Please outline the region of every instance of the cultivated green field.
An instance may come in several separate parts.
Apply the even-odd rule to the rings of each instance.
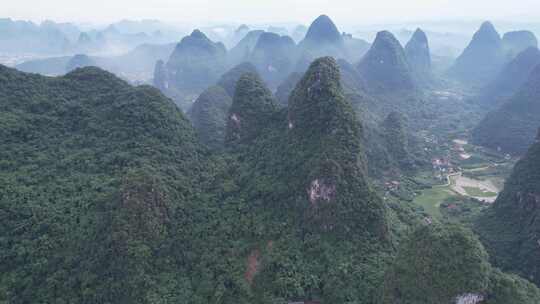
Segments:
[[[430,189],[424,190],[421,195],[417,196],[413,202],[423,207],[426,212],[433,217],[440,218],[442,217],[439,207],[442,202],[447,198],[454,195],[453,194],[450,189],[446,186],[438,186]]]

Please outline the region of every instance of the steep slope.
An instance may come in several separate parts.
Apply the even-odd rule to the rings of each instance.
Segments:
[[[194,103],[188,114],[201,142],[210,148],[215,150],[223,147],[225,136],[225,129],[227,121],[227,114],[232,104],[232,100],[225,89],[220,86],[212,86],[203,92]]]
[[[0,215],[4,219],[0,225],[1,271],[0,299],[13,303],[54,302],[89,303],[149,303],[151,298],[171,296],[188,274],[179,275],[174,253],[183,247],[171,250],[172,239],[178,236],[177,224],[198,190],[203,169],[201,150],[189,123],[172,102],[151,87],[132,87],[113,75],[95,68],[80,68],[63,77],[53,78],[19,72],[0,66],[0,139],[2,166],[0,177]]]
[[[343,88],[346,94],[353,93],[362,93],[367,90],[367,84],[366,82],[356,67],[345,60],[341,59],[338,62],[340,69],[340,77]]]
[[[291,34],[291,38],[292,38],[298,43],[305,38],[306,32],[307,34],[308,29],[309,28],[304,25],[298,25],[292,30]]]
[[[277,100],[279,105],[285,108],[288,104],[289,97],[292,92],[296,86],[303,76],[303,74],[296,72],[292,72],[277,88],[275,94],[275,96]]]
[[[382,123],[381,127],[387,150],[391,158],[397,167],[404,170],[412,169],[413,165],[412,157],[409,148],[406,119],[404,115],[394,111],[389,114]]]
[[[455,225],[430,224],[416,229],[411,234],[401,245],[394,264],[388,271],[384,288],[382,303],[423,304],[442,303],[503,304],[535,303],[540,300],[540,290],[532,284],[521,278],[503,273],[496,269],[492,268],[488,261],[488,255],[480,242],[472,232],[462,227]]]
[[[246,255],[246,279],[253,293],[253,302],[296,301],[342,302],[348,300],[371,304],[375,298],[382,274],[380,264],[372,260],[388,249],[389,235],[386,218],[386,207],[370,188],[363,163],[363,149],[360,143],[361,128],[341,89],[337,64],[330,58],[322,58],[315,61],[293,91],[288,109],[269,110],[267,99],[256,81],[245,81],[246,86],[251,83],[251,88],[243,91],[262,93],[249,95],[250,106],[230,113],[238,114],[241,129],[245,113],[251,113],[253,122],[247,122],[246,128],[257,131],[249,137],[249,144],[239,145],[236,140],[228,144],[235,158],[243,161],[243,173],[236,176],[235,183],[244,185],[238,194],[247,205],[245,214],[240,217],[242,235],[250,235],[250,250]],[[231,124],[231,133],[241,133],[237,126]],[[239,82],[236,96],[245,95],[238,91],[243,87]],[[260,116],[264,118],[253,121]]]
[[[540,224],[539,216],[540,212],[539,206],[540,202],[540,137],[536,136],[536,141],[529,149],[525,156],[516,164],[511,176],[507,179],[504,189],[494,203],[477,222],[477,229],[491,256],[494,263],[503,269],[519,274],[540,286],[540,258],[538,254],[539,246],[538,242],[539,238]]]
[[[260,35],[265,32],[261,30],[252,30],[247,33],[229,52],[227,56],[227,60],[230,66],[236,65],[249,60],[249,57],[258,40],[259,40]]]
[[[502,41],[505,53],[508,58],[511,59],[515,57],[518,54],[529,48],[538,48],[538,41],[536,37],[533,32],[527,31],[514,31],[512,32],[508,32],[503,35]]]
[[[314,57],[331,56],[338,58],[345,56],[345,47],[344,40],[333,21],[326,15],[321,15],[312,22],[304,38],[299,44],[299,49],[312,53]]]
[[[412,70],[415,74],[420,83],[426,84],[430,81],[432,77],[431,62],[431,57],[429,45],[427,37],[425,33],[421,29],[417,29],[405,47],[405,53]]]
[[[227,93],[232,99],[236,90],[236,85],[241,76],[247,73],[258,74],[257,69],[253,64],[246,62],[239,64],[228,71],[221,76],[216,85],[223,87]]]
[[[489,113],[485,117],[473,131],[473,143],[494,149],[498,149],[504,152],[514,154],[524,154],[532,143],[537,129],[540,124],[540,66],[537,66],[531,73],[525,85],[501,107]]]
[[[225,140],[227,145],[232,146],[240,144],[248,144],[258,136],[265,125],[272,115],[276,110],[276,104],[273,96],[270,90],[268,90],[257,74],[249,73],[241,76],[237,83],[233,101],[228,114]]]
[[[405,51],[395,37],[389,31],[383,31],[378,33],[370,49],[358,65],[359,72],[366,81],[369,89],[374,92],[397,92],[405,90],[413,90],[416,86],[413,73],[405,54]]]
[[[194,30],[191,35],[183,38],[181,42],[177,45],[166,64],[162,66],[159,72],[166,75],[166,79],[164,82],[163,77],[154,77],[154,85],[161,89],[165,89],[163,92],[184,107],[188,104],[190,95],[197,94],[211,85],[215,83],[225,70],[226,60],[226,50],[222,43],[215,43],[208,39],[200,30]]]
[[[492,23],[488,22],[484,22],[475,34],[469,44],[450,69],[448,73],[452,77],[466,84],[481,86],[490,81],[497,75],[504,64],[506,59],[504,54],[503,45],[499,34],[494,27]]]
[[[232,99],[235,95],[237,84],[241,77],[247,74],[253,75],[258,78],[256,68],[250,63],[242,63],[225,73],[220,79],[216,85],[209,88],[202,93],[193,104],[188,113],[193,125],[199,136],[200,141],[212,150],[218,150],[223,148],[224,144],[229,113],[232,103]]]
[[[268,85],[275,88],[282,81],[292,72],[293,65],[296,61],[296,45],[290,37],[286,36],[280,36],[274,33],[264,32],[266,33],[261,34],[250,56],[250,61],[256,66],[262,77]]]
[[[335,61],[329,57],[325,57],[314,62],[292,93],[289,103],[287,120],[291,139],[296,152],[304,158],[305,162],[303,171],[309,172],[308,191],[311,204],[315,207],[319,206],[332,214],[337,215],[335,208],[353,208],[349,211],[362,209],[366,211],[372,212],[372,216],[358,214],[358,222],[354,223],[344,219],[335,224],[336,228],[363,223],[369,234],[380,237],[385,237],[385,230],[383,218],[384,208],[370,192],[366,176],[363,152],[360,141],[361,135],[361,125],[357,122],[355,113],[343,94],[340,81],[339,69]],[[362,202],[349,201],[351,192],[367,199]],[[331,205],[327,204],[334,201]]]
[[[498,76],[489,84],[484,88],[478,98],[479,102],[484,105],[487,106],[488,110],[495,109],[506,102],[511,97],[525,84],[534,68],[540,65],[540,50],[535,47],[530,47],[520,53],[502,69]]]
[[[346,59],[352,62],[356,62],[360,61],[362,57],[366,54],[369,49],[371,45],[370,43],[362,39],[356,38],[349,34],[343,33],[342,35],[344,42]]]

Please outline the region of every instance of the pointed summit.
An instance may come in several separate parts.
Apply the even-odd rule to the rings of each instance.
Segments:
[[[321,15],[313,21],[309,28],[307,32],[304,41],[312,43],[342,43],[342,38],[340,33],[333,21],[326,15]]]
[[[332,132],[327,128],[330,121],[337,120],[336,113],[338,109],[342,110],[347,107],[340,83],[340,72],[336,61],[330,57],[324,57],[316,60],[311,64],[308,70],[291,94],[291,98],[289,104],[289,123],[291,128],[297,130],[309,130],[318,137],[323,133]]]
[[[230,108],[227,120],[226,137],[226,144],[230,146],[240,143],[247,143],[254,139],[264,127],[269,118],[276,110],[276,104],[273,96],[271,92],[257,75],[252,73],[246,73],[238,80],[231,108]]]
[[[322,224],[324,229],[335,229],[339,231],[354,230],[358,223],[369,223],[360,234],[365,234],[366,230],[373,236],[384,238],[386,234],[385,209],[368,185],[363,149],[361,144],[362,128],[356,117],[354,110],[345,97],[340,82],[340,71],[337,63],[332,57],[324,57],[314,61],[294,90],[289,100],[288,123],[290,138],[296,156],[302,158],[295,161],[302,165],[298,172],[307,172],[304,183],[311,212],[317,215],[312,219],[315,223]],[[342,216],[350,212],[355,215]],[[357,201],[355,197],[365,198]]]
[[[205,34],[198,30],[194,30],[191,35],[185,37],[177,44],[168,61],[165,65],[160,67],[156,66],[156,70],[160,71],[161,76],[155,79],[155,85],[159,88],[165,88],[164,93],[173,99],[186,109],[191,103],[190,95],[199,94],[205,89],[216,82],[225,70],[226,60],[226,49],[222,43],[216,43],[207,38]],[[167,83],[159,83],[156,81],[166,79]]]
[[[470,43],[458,58],[449,72],[451,76],[465,83],[480,85],[484,84],[488,81],[492,80],[500,70],[504,63],[505,59],[501,38],[492,23],[488,22],[484,22],[479,29],[474,35]]]
[[[345,53],[344,46],[344,41],[342,36],[333,21],[327,15],[321,15],[311,24],[304,39],[298,44],[301,50],[311,52],[316,57],[324,56],[343,57]]]
[[[500,40],[500,36],[493,24],[489,21],[484,21],[481,25],[479,29],[475,34],[473,38],[473,40],[475,40],[482,41],[482,40],[486,41],[490,40],[492,41],[496,41]]]
[[[366,81],[369,89],[378,92],[392,92],[404,90],[411,90],[415,88],[415,83],[412,71],[407,59],[403,48],[393,34],[387,31],[380,31],[377,35],[373,44],[358,66],[359,71]]]
[[[189,37],[196,39],[208,39],[205,34],[198,29],[195,29],[190,35]]]
[[[413,35],[405,47],[405,52],[410,65],[412,69],[420,81],[424,82],[431,78],[431,58],[429,45],[427,36],[419,27]]]

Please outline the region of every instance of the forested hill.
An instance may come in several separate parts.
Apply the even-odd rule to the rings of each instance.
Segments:
[[[503,190],[494,204],[480,219],[477,224],[477,228],[493,259],[501,268],[517,273],[537,284],[540,284],[540,257],[538,253],[540,224],[539,216],[540,192],[540,136],[536,140],[522,159],[516,165]]]
[[[0,241],[0,303],[182,303],[257,304],[299,302],[374,304],[393,298],[407,304],[409,299],[450,300],[470,292],[486,297],[486,304],[538,304],[540,290],[525,281],[491,268],[481,245],[467,230],[441,230],[435,226],[417,231],[422,216],[405,203],[392,204],[378,195],[368,178],[363,125],[343,91],[339,66],[333,58],[325,57],[315,60],[293,89],[286,107],[279,105],[257,73],[234,73],[235,85],[211,89],[201,96],[191,114],[199,134],[172,101],[150,86],[134,87],[97,67],[78,68],[62,77],[53,78],[24,73],[0,66]],[[384,140],[397,142],[389,152],[407,151],[408,141],[402,137],[405,126],[398,115],[391,115],[385,123]],[[214,132],[220,135],[213,152],[199,141],[213,139]],[[405,266],[426,265],[434,272],[426,275]],[[213,111],[218,111],[220,122],[211,126]],[[411,282],[424,282],[426,288],[411,288]],[[400,276],[400,281],[388,280],[392,272]],[[395,162],[408,165],[407,159],[398,158]],[[485,275],[478,284],[468,284]],[[226,90],[234,87],[233,97]],[[408,254],[419,248],[417,256]],[[402,238],[411,231],[411,238]]]
[[[203,172],[208,171],[203,151],[199,146],[189,123],[173,103],[151,87],[133,87],[113,75],[96,68],[77,69],[63,77],[51,78],[19,72],[0,66],[0,219],[0,273],[0,300],[9,303],[61,302],[68,303],[140,303],[156,294],[174,293],[178,286],[171,283],[184,272],[175,258],[163,258],[178,249],[174,242],[183,222],[180,217],[190,209],[204,181]]]
[[[370,188],[363,164],[359,125],[341,90],[337,65],[331,58],[315,62],[294,91],[289,114],[281,110],[256,76],[242,76],[235,94],[229,120],[237,114],[242,141],[227,141],[228,152],[213,157],[198,142],[188,121],[172,102],[150,87],[133,87],[112,75],[96,68],[77,69],[63,77],[52,78],[18,72],[4,67],[0,69],[1,160],[0,187],[0,237],[1,254],[0,299],[12,303],[46,302],[87,303],[156,303],[182,302],[205,303],[272,302],[278,299],[307,299],[331,301],[374,299],[382,276],[384,253],[389,252],[390,237],[384,204]]]

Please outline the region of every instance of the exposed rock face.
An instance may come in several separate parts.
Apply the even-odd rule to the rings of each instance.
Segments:
[[[242,75],[249,73],[258,74],[257,69],[253,64],[246,62],[237,65],[221,76],[217,84],[218,85],[224,88],[228,95],[232,98],[234,95],[236,88],[236,84]]]
[[[505,186],[495,202],[481,217],[478,221],[476,227],[496,266],[520,275],[540,286],[540,248],[538,244],[540,227],[540,142],[535,141],[522,159],[516,164],[512,173],[506,181]],[[538,126],[538,120],[534,125]]]
[[[409,63],[413,71],[420,82],[425,83],[429,81],[432,76],[431,73],[431,58],[429,45],[427,37],[425,33],[421,29],[417,29],[405,47],[405,52]]]
[[[296,60],[296,45],[290,37],[286,36],[279,36],[278,34],[265,32],[261,35],[250,56],[250,61],[253,62],[261,74],[261,76],[271,87],[275,87],[292,72],[293,65]]]
[[[66,72],[70,72],[78,68],[81,68],[90,66],[94,66],[97,64],[90,57],[84,54],[77,54],[70,59],[66,65]]]
[[[471,41],[467,47],[459,57],[449,71],[449,75],[464,83],[471,84],[482,85],[492,80],[498,73],[505,62],[505,58],[502,41],[499,34],[494,27],[492,23],[488,22],[484,22],[479,29],[474,35]]]
[[[304,39],[299,43],[299,47],[303,50],[306,50],[312,53],[315,57],[326,56],[342,57],[344,53],[344,40],[333,21],[327,15],[322,15],[313,21],[308,30]]]
[[[495,80],[485,87],[479,97],[479,101],[490,108],[494,109],[501,105],[516,93],[526,82],[529,78],[531,73],[536,66],[540,65],[540,50],[535,47],[530,47],[517,55],[513,60],[506,64]]]
[[[378,92],[398,92],[404,90],[413,90],[416,86],[412,71],[405,54],[404,50],[394,35],[387,31],[383,31],[378,33],[373,44],[358,66],[359,71],[363,78],[367,81],[368,89]]]
[[[289,100],[288,114],[289,134],[293,150],[303,158],[301,172],[310,172],[305,178],[305,190],[311,207],[309,217],[320,227],[326,230],[343,229],[354,226],[349,220],[338,215],[354,205],[364,212],[370,213],[359,214],[357,219],[363,222],[368,218],[377,219],[369,224],[375,235],[384,236],[385,232],[384,208],[378,199],[372,195],[366,176],[363,151],[360,141],[362,131],[351,106],[345,98],[341,87],[339,67],[334,59],[329,56],[315,60],[293,91]],[[351,201],[352,197],[370,197],[359,201]]]
[[[261,264],[261,253],[259,249],[254,249],[250,254],[247,259],[247,264],[246,271],[244,275],[244,276],[246,280],[250,285],[252,284],[256,274],[259,272]]]
[[[514,31],[512,32],[508,32],[503,35],[502,43],[507,56],[510,59],[514,58],[518,54],[531,47],[534,48],[538,48],[538,41],[536,37],[533,32],[527,31]]]
[[[473,131],[473,143],[484,146],[504,152],[519,155],[524,154],[527,150],[529,146],[533,143],[540,120],[540,66],[537,66],[531,73],[527,81],[518,92],[499,108],[489,113],[485,117]]]
[[[215,83],[225,70],[226,60],[226,50],[222,43],[215,43],[210,40],[199,30],[195,30],[191,35],[183,38],[182,41],[178,44],[165,65],[155,69],[167,75],[164,77],[154,77],[154,85],[159,88],[165,88],[166,84],[158,82],[164,78],[168,80],[168,88],[163,92],[179,102],[181,98],[191,94],[198,94],[209,86]]]
[[[230,146],[248,143],[257,137],[265,125],[268,120],[276,110],[276,104],[272,94],[256,74],[249,73],[244,75],[238,80],[232,104],[229,111],[228,116],[226,132],[226,144]]]
[[[204,91],[195,102],[188,113],[191,121],[196,131],[201,142],[212,149],[218,149],[223,147],[225,136],[225,132],[227,120],[227,115],[232,103],[232,99],[224,89],[220,86],[213,86]]]
[[[324,180],[316,179],[312,181],[308,190],[309,201],[310,201],[312,205],[317,206],[320,201],[324,201],[328,202],[332,200],[335,195],[335,190],[336,192],[335,186],[331,184],[326,184]]]
[[[480,294],[468,293],[466,294],[464,294],[457,297],[456,298],[455,304],[477,304],[482,302],[483,300],[484,302],[484,296]]]

